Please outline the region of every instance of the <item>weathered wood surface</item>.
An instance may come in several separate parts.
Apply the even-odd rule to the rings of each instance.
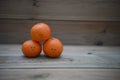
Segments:
[[[96,68],[100,68],[100,69],[104,68],[109,69],[107,68],[118,69],[120,68],[120,47],[106,47],[88,46],[64,46],[64,50],[62,56],[60,58],[54,59],[44,57],[43,52],[42,55],[40,57],[34,58],[28,58],[24,57],[21,51],[21,46],[19,45],[0,45],[0,69],[15,69],[13,68],[20,69],[29,69],[33,68],[42,69],[55,69],[53,68],[60,69],[58,68],[63,69],[63,68],[65,69],[72,68],[70,69],[89,68],[87,69]]]
[[[89,46],[64,46],[64,50],[62,55],[60,58],[54,59],[44,57],[43,54],[39,57],[37,58],[28,58],[24,57],[21,51],[21,45],[2,45],[1,43],[0,48],[0,80],[120,80],[120,47],[107,47]]]
[[[59,0],[0,0],[0,18],[4,18],[21,19],[41,19],[58,20],[83,20],[106,21],[120,21],[120,5],[120,0],[61,0],[63,1]]]
[[[0,69],[0,80],[120,80],[120,70],[118,69]]]
[[[24,40],[31,39],[30,34],[30,30],[32,26],[36,23],[40,22],[44,22],[49,24],[52,30],[52,36],[57,37],[62,40],[63,44],[76,45],[109,45],[120,46],[120,22],[106,22],[100,21],[102,22],[98,22],[92,21],[94,22],[88,21],[63,21],[45,20],[0,20],[0,44],[8,44],[6,43],[12,44],[16,43],[18,44],[23,42]]]
[[[120,0],[67,0],[63,1],[59,0],[12,0],[0,0],[0,36],[1,36],[0,40],[0,44],[8,44],[6,43],[12,44],[16,44],[22,43],[25,39],[30,39],[30,35],[29,32],[32,25],[38,22],[46,22],[50,24],[52,29],[53,34],[51,35],[59,38],[62,40],[63,44],[76,45],[109,45],[120,46],[120,9],[119,11],[120,5]]]

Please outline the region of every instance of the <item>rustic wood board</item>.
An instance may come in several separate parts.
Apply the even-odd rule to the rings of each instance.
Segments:
[[[51,36],[59,38],[63,43],[63,44],[70,45],[105,45],[120,46],[120,22],[113,22],[105,21],[107,22],[101,21],[102,22],[92,21],[63,21],[57,20],[59,21],[51,20],[0,20],[0,36],[1,36],[0,40],[0,44],[19,44],[23,42],[24,40],[31,39],[30,34],[30,30],[33,25],[39,22],[44,22],[49,24],[52,30],[52,34]]]
[[[41,19],[58,20],[86,20],[103,21],[120,21],[120,9],[119,11],[120,5],[120,1],[118,0],[61,0],[63,1],[59,0],[19,0],[21,1],[17,0],[0,0],[0,18],[4,18],[21,19]]]
[[[118,69],[0,69],[0,80],[120,80],[120,70]]]
[[[62,55],[60,58],[54,59],[44,57],[43,53],[42,51],[42,55],[37,58],[28,58],[24,57],[21,51],[21,45],[5,45],[1,44],[0,47],[0,80],[62,80],[60,79],[67,80],[120,80],[120,47],[104,46],[71,46],[64,46],[64,50]]]
[[[55,59],[47,58],[43,55],[43,51],[40,57],[34,58],[28,58],[24,57],[21,51],[21,45],[0,45],[0,69],[15,69],[13,68],[20,69],[29,69],[33,68],[42,69],[50,69],[48,68],[55,69],[53,68],[59,69],[59,68],[63,69],[74,68],[72,69],[81,68],[91,68],[89,69],[98,68],[106,68],[119,69],[120,67],[120,47],[109,47],[87,46],[64,46],[64,50],[62,56],[58,58]]]

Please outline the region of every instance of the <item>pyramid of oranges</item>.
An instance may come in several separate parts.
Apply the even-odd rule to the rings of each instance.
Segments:
[[[29,57],[36,57],[40,56],[40,55],[43,49],[43,51],[44,55],[51,58],[56,58],[60,56],[63,50],[63,45],[61,41],[57,38],[51,38],[51,30],[49,25],[45,23],[38,23],[36,24],[32,27],[30,31],[31,37],[33,39],[29,40],[25,40],[27,41],[23,42],[22,47],[22,51],[24,55],[24,56]],[[42,43],[44,44],[41,44]]]

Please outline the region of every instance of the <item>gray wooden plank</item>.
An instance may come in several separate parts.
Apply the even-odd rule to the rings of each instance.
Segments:
[[[64,46],[64,50],[62,56],[58,58],[54,59],[44,57],[43,53],[43,51],[41,56],[36,58],[28,58],[24,57],[21,51],[21,45],[1,45],[0,48],[0,69],[15,69],[13,68],[20,69],[24,69],[29,68],[29,69],[33,68],[44,69],[52,68],[51,69],[57,68],[55,69],[71,68],[75,68],[73,69],[80,68],[111,68],[116,69],[120,68],[120,47],[112,47],[105,46],[107,47],[89,46]]]
[[[119,46],[120,44],[120,24],[119,20],[118,22],[100,22],[92,21],[94,22],[88,21],[63,21],[45,20],[0,20],[0,34],[1,38],[0,39],[0,44],[5,44],[10,43],[8,44],[13,44],[17,43],[18,44],[23,42],[24,40],[31,39],[30,34],[30,28],[35,24],[39,22],[44,22],[49,24],[52,30],[52,34],[51,36],[60,38],[60,40],[64,43],[62,44],[77,45],[110,45]]]
[[[0,80],[120,80],[120,69],[0,69]]]
[[[17,0],[0,0],[0,18],[8,18],[17,19],[15,18],[24,19],[42,19],[59,20],[86,20],[109,21],[120,21],[120,9],[119,11],[120,5],[119,6],[120,2],[119,0],[67,0],[63,1],[59,0],[19,0],[21,1]]]

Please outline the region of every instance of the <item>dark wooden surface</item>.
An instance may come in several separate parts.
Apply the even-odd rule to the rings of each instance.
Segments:
[[[108,80],[119,80],[120,78],[120,47],[107,47],[89,46],[64,46],[64,50],[61,57],[55,59],[47,58],[43,55],[43,51],[40,57],[34,58],[28,58],[24,57],[21,51],[21,45],[2,45],[1,43],[0,48],[0,80],[23,80],[62,80],[60,79],[67,80]]]
[[[63,44],[76,45],[109,45],[120,46],[120,22],[118,21],[119,22],[99,21],[101,22],[93,21],[63,21],[57,20],[59,21],[51,20],[0,20],[0,37],[1,35],[0,42],[2,44],[15,44],[15,43],[19,44],[24,43],[22,42],[28,39],[31,39],[30,34],[30,30],[33,25],[39,22],[44,22],[49,24],[52,30],[52,34],[51,36],[59,38],[63,43]]]
[[[35,23],[42,22],[48,23],[51,27],[52,31],[52,36],[60,38],[65,45],[105,45],[116,46],[120,46],[120,9],[119,11],[120,5],[120,0],[0,0],[0,44],[21,44],[24,40],[31,39],[29,33],[30,29]]]
[[[120,9],[119,11],[120,5],[119,6],[120,2],[119,0],[61,0],[63,1],[59,0],[0,0],[0,18],[4,18],[21,19],[35,19],[58,20],[83,20],[106,21],[120,21]]]

